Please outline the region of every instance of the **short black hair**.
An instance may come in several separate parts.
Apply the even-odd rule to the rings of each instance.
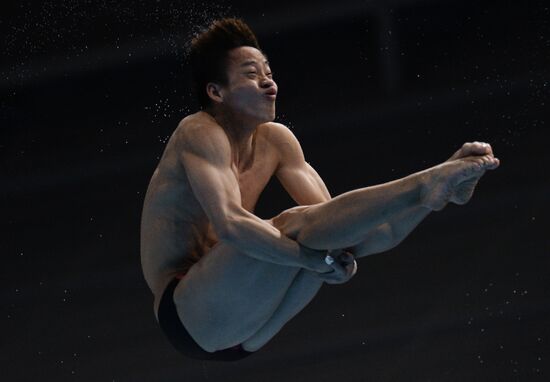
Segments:
[[[206,86],[209,82],[213,82],[223,85],[227,85],[228,81],[227,74],[227,60],[228,52],[232,49],[243,46],[249,46],[261,50],[256,37],[250,28],[243,20],[236,18],[226,18],[213,21],[207,29],[203,31],[192,39],[189,54],[192,75],[193,87],[199,102],[200,108],[205,108],[211,105],[211,100],[206,91]]]

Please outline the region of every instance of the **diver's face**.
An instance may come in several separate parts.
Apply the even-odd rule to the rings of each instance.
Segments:
[[[251,119],[257,122],[258,124],[275,120],[275,100],[278,89],[276,84],[272,77],[272,73],[266,58],[258,49],[247,46],[243,46],[231,50],[228,54],[227,74],[228,78],[228,85],[222,88],[223,100],[223,104],[231,109],[233,113],[239,114],[244,118]]]

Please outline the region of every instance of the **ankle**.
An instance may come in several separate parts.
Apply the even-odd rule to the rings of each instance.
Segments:
[[[432,195],[440,179],[440,171],[439,166],[434,166],[418,173],[419,192],[418,205],[422,207],[426,208],[432,211],[438,210],[433,206]]]

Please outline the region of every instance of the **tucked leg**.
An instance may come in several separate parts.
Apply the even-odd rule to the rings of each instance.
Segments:
[[[301,269],[296,276],[284,297],[271,317],[252,337],[243,342],[242,346],[246,350],[251,351],[255,351],[263,346],[274,336],[280,331],[285,324],[303,309],[304,309],[317,293],[323,284],[323,281],[318,278],[314,272],[305,269]]]
[[[272,317],[301,268],[283,266],[255,259],[244,254],[227,244],[219,243],[203,256],[200,261],[193,265],[182,281],[178,285],[174,293],[174,301],[181,321],[195,341],[205,350],[211,352],[238,345],[253,335]]]
[[[249,348],[262,344],[261,337],[265,338],[274,333],[309,302],[318,289],[319,284],[307,287],[303,294],[294,291],[294,281],[301,268],[283,266],[253,258],[224,243],[219,243],[191,269],[184,283],[180,283],[175,293],[175,301],[180,318],[194,339],[207,351],[214,351],[236,345],[250,339]],[[416,177],[407,177],[387,184],[351,191],[326,202],[309,206],[297,207],[284,212],[270,221],[277,229],[306,246],[317,249],[338,249],[351,247],[361,242],[371,230],[403,211],[422,202],[421,190]],[[431,194],[430,201],[438,208],[444,204],[456,184],[475,175],[484,168],[473,163],[453,163],[445,168]],[[290,288],[293,292],[288,299],[296,295],[295,310],[290,302],[278,311]],[[266,324],[266,334],[258,334],[258,340],[251,340]],[[272,324],[268,322],[278,312]]]
[[[378,227],[401,216],[412,209],[423,208],[427,210],[441,210],[449,201],[458,202],[462,199],[455,194],[464,184],[480,177],[486,169],[493,168],[496,164],[481,157],[468,157],[462,159],[444,163],[434,167],[403,178],[379,185],[349,191],[323,203],[298,207],[285,211],[273,219],[274,224],[289,237],[294,238],[303,245],[315,249],[339,249],[352,247],[364,241],[368,234]]]

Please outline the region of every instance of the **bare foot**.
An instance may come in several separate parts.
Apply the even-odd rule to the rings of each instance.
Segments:
[[[461,158],[443,163],[428,170],[429,175],[427,185],[422,200],[422,205],[433,210],[438,211],[444,208],[449,201],[460,205],[468,202],[473,194],[476,185],[483,174],[488,170],[496,169],[500,164],[499,160],[491,155],[485,155],[483,156],[470,156]]]

